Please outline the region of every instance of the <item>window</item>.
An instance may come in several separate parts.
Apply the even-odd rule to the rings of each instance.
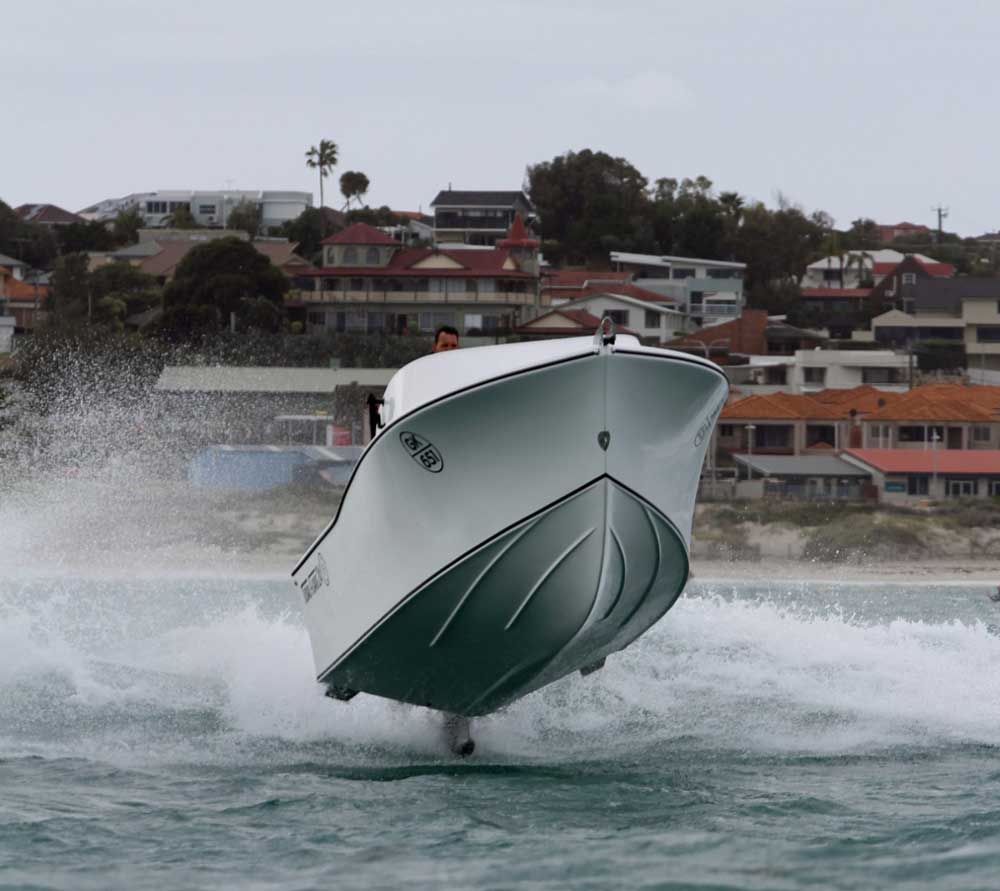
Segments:
[[[1000,301],[998,301],[997,304],[997,311],[999,315],[1000,313]]]
[[[1000,479],[994,479],[989,480],[989,493],[991,497],[1000,497]]]
[[[825,379],[826,369],[821,367],[803,367],[804,383],[824,385]]]
[[[1000,326],[977,326],[976,333],[978,342],[987,342],[991,343],[1000,342]]]
[[[905,381],[904,370],[899,368],[871,367],[862,367],[862,382],[866,384],[893,383],[901,383]]]
[[[739,274],[736,270],[726,269],[717,269],[709,268],[707,271],[707,277],[715,279],[725,279],[738,278]]]
[[[653,310],[645,310],[644,319],[645,317],[645,328],[653,328],[660,329],[661,314]]]
[[[380,265],[380,255],[377,247],[372,246],[372,247],[367,248],[365,258],[365,265]]]
[[[928,487],[928,477],[924,476],[909,476],[907,479],[907,495],[927,495],[929,490]]]
[[[351,331],[365,332],[367,329],[367,313],[364,311],[349,311],[344,314],[345,318],[346,330]]]
[[[916,273],[912,272],[903,272],[902,275],[902,285],[912,285],[916,284]]]
[[[202,204],[204,205],[199,205],[198,212],[201,215],[214,215],[216,212],[216,205],[212,204]]]
[[[720,437],[730,438],[734,435],[734,424],[723,424],[719,426],[719,433]]]
[[[357,265],[358,261],[358,256],[357,249],[353,246],[349,246],[344,249],[343,256],[343,265]]]
[[[454,312],[450,311],[432,311],[419,313],[419,326],[421,331],[432,332],[442,325],[454,325]]]
[[[928,427],[920,426],[899,426],[898,433],[899,442],[934,442],[936,433],[936,440],[939,444],[944,442],[944,426],[932,426]]]
[[[608,310],[603,314],[608,317],[614,322],[616,326],[620,326],[627,327],[629,323],[629,310]]]
[[[671,277],[674,279],[683,279],[695,277],[695,270],[692,268],[678,268],[674,267],[671,272]]]
[[[947,497],[972,497],[976,495],[978,488],[976,479],[947,479],[945,485]]]
[[[792,427],[784,425],[759,425],[754,433],[754,448],[786,448],[790,446],[792,437]]]
[[[989,442],[991,438],[990,433],[990,428],[985,426],[972,426],[972,438],[974,442]]]
[[[365,291],[365,280],[361,278],[351,278],[349,288],[352,291]]]
[[[313,311],[308,313],[308,324],[316,326],[326,326],[326,316],[325,312],[319,311]]]

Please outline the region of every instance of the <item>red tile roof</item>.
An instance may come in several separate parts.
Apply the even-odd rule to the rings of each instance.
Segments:
[[[910,421],[919,422],[942,421],[1000,422],[1000,387],[947,385],[925,385],[912,390],[866,417],[865,421]]]
[[[752,395],[726,405],[719,416],[723,420],[792,420],[815,419],[834,420],[844,416],[839,407],[823,404],[808,396],[779,392],[766,395]]]
[[[1000,474],[1000,450],[915,449],[848,449],[844,454],[858,460],[883,473]]]
[[[45,225],[65,225],[85,222],[83,217],[51,204],[22,204],[15,209],[15,213],[25,221]]]
[[[951,277],[955,275],[956,271],[956,267],[948,263],[934,262],[924,262],[913,256],[914,261],[925,271],[932,277]],[[881,275],[888,275],[895,271],[902,261],[900,263],[894,262],[875,262],[873,265],[873,273]]]
[[[560,288],[569,287],[582,288],[590,284],[626,283],[632,281],[633,272],[626,272],[606,270],[568,269],[550,269],[542,272],[543,288]]]
[[[813,399],[824,404],[837,407],[843,411],[845,417],[850,416],[851,409],[860,415],[866,415],[882,409],[887,405],[904,397],[905,394],[890,391],[880,390],[870,385],[861,385],[855,388],[845,389],[836,389],[828,388],[818,392],[809,394]]]
[[[342,231],[323,240],[321,244],[372,245],[396,245],[400,244],[384,232],[368,224],[359,222],[351,225]]]
[[[515,269],[510,270],[502,268],[510,257],[509,251],[502,249],[483,250],[473,249],[454,249],[408,248],[397,247],[386,266],[375,266],[327,267],[300,273],[328,277],[412,277],[429,278],[452,277],[480,277],[518,279],[533,279],[532,274]],[[413,268],[416,264],[434,255],[444,256],[459,264],[459,268]]]

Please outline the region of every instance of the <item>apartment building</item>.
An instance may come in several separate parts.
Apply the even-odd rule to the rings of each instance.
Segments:
[[[474,191],[452,190],[450,186],[445,190],[440,191],[431,203],[433,214],[433,233],[434,243],[442,247],[451,245],[492,246],[504,238],[518,216],[529,222],[535,217],[535,208],[524,191]]]

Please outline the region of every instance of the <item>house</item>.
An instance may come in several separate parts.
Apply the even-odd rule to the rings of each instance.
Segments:
[[[769,317],[765,311],[745,309],[738,318],[689,333],[668,342],[667,347],[708,357],[720,364],[727,365],[747,364],[747,357],[793,355],[795,350],[818,347],[825,343],[826,339],[816,333],[788,325],[781,317]]]
[[[845,460],[870,474],[880,502],[905,504],[926,499],[1000,497],[1000,450],[992,449],[975,452],[942,448],[915,450],[899,448],[873,449],[849,449],[841,455]]]
[[[608,290],[631,283],[634,277],[633,272],[601,270],[560,269],[544,268],[541,272],[540,290],[542,305],[558,305],[570,302],[588,294]]]
[[[296,288],[286,296],[286,305],[304,313],[308,331],[390,332],[433,331],[442,324],[455,325],[462,333],[491,335],[512,329],[533,314],[539,299],[538,240],[529,235],[520,217],[516,215],[508,233],[492,248],[405,248],[381,230],[359,222],[323,241],[323,267],[302,271],[297,277],[311,286]]]
[[[121,198],[105,199],[80,211],[79,215],[85,219],[104,221],[113,220],[120,212],[134,209],[138,211],[147,227],[162,228],[169,225],[171,215],[183,208],[187,209],[200,226],[225,228],[229,215],[234,208],[245,202],[252,204],[260,211],[261,231],[266,232],[271,228],[295,219],[313,204],[311,192],[254,190],[162,190],[152,192],[134,193]]]
[[[529,222],[535,215],[535,208],[523,191],[468,191],[452,190],[449,184],[449,189],[440,191],[430,204],[434,214],[434,243],[440,246],[451,245],[469,245],[492,246],[504,237],[513,224],[516,215]]]
[[[708,326],[731,320],[739,315],[744,306],[743,285],[746,264],[737,262],[700,259],[687,257],[650,255],[613,251],[610,255],[611,263],[617,271],[627,271],[633,274],[635,283],[656,292],[673,301],[697,324]]]
[[[751,356],[747,365],[728,365],[726,369],[735,390],[746,394],[771,392],[780,389],[796,394],[811,394],[829,388],[835,390],[848,390],[872,384],[886,391],[900,392],[909,389],[911,376],[910,357],[890,350],[848,350],[810,349],[795,351],[792,356],[778,358],[771,356],[765,357],[767,361]]]
[[[815,451],[824,452],[863,445],[864,433],[862,425],[865,418],[902,398],[901,394],[865,385],[845,390],[826,389],[810,394],[792,394],[781,391],[743,397],[730,402],[722,411],[716,432],[718,448],[733,453],[803,454]]]
[[[9,276],[18,281],[23,281],[27,278],[30,271],[29,265],[22,261],[0,253],[0,265],[6,269]]]
[[[849,339],[854,331],[867,320],[866,310],[870,304],[871,288],[842,288],[820,287],[801,289],[798,303],[801,308],[803,316],[810,326],[827,329],[832,338]]]
[[[19,333],[29,332],[35,327],[35,323],[42,312],[49,293],[49,286],[42,284],[35,278],[30,282],[17,278],[6,265],[0,265],[0,310],[4,310],[0,314],[13,319],[14,330]]]
[[[593,336],[602,322],[602,316],[595,315],[582,308],[572,308],[568,306],[559,306],[516,328],[515,333],[522,336],[535,336],[545,338],[573,336]],[[618,333],[633,334],[637,333],[626,328],[619,327],[615,329]]]
[[[869,297],[869,311],[871,315],[893,308],[901,309],[906,312],[912,312],[915,306],[916,293],[926,282],[950,280],[954,278],[956,270],[950,263],[926,263],[917,255],[909,254],[893,267],[885,271],[879,281],[871,290]]]
[[[862,436],[860,447],[867,449],[900,449],[922,450],[939,446],[944,449],[970,451],[1000,449],[1000,386],[967,386],[952,384],[926,384],[914,389],[861,418]]]
[[[384,226],[378,227],[384,232],[403,245],[424,244],[432,243],[434,239],[434,218],[417,211],[392,211],[398,222],[392,226]],[[344,228],[341,224],[337,229]]]
[[[880,249],[871,251],[859,250],[846,251],[841,254],[828,256],[809,264],[799,284],[801,288],[837,288],[856,289],[876,286],[895,271],[908,256],[929,276],[946,278],[954,275],[956,270],[951,264],[940,263],[932,258],[919,254],[907,255],[892,249]],[[903,270],[914,274],[915,268],[909,267]]]
[[[911,239],[915,236],[929,236],[932,232],[926,225],[901,222],[887,225],[882,224],[878,225],[879,239],[882,244],[890,244],[898,239],[903,240]]]
[[[676,305],[657,294],[629,284],[610,286],[605,290],[595,289],[572,301],[557,304],[559,308],[583,310],[599,318],[607,316],[613,320],[618,330],[628,329],[648,341],[662,345],[690,327],[689,321]]]
[[[87,222],[83,217],[52,204],[22,204],[13,210],[23,221],[43,226],[52,230],[77,223]]]
[[[948,280],[938,279],[917,280],[908,290],[905,302],[910,311],[890,310],[871,319],[871,332],[855,332],[854,339],[867,340],[897,347],[908,347],[928,340],[949,341],[964,346],[968,367],[996,371],[1000,370],[1000,279],[962,277]]]

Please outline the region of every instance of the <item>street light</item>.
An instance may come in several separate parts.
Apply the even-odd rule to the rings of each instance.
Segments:
[[[937,444],[941,437],[940,436],[937,429],[934,428],[931,435],[932,447],[932,490],[936,490],[936,485],[937,467],[936,456]]]

